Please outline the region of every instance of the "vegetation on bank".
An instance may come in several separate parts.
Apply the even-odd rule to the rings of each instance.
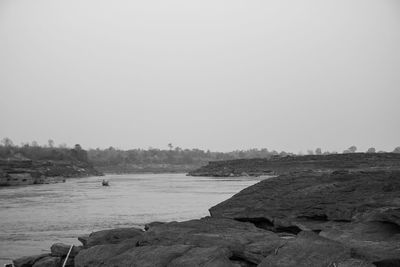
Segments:
[[[48,145],[41,146],[36,142],[22,144],[22,146],[14,145],[10,138],[3,138],[0,144],[0,159],[7,159],[18,158],[22,159],[26,158],[31,160],[38,161],[52,160],[57,161],[70,161],[89,162],[88,155],[87,151],[82,149],[82,147],[78,144],[71,148],[64,146],[55,147],[53,141],[49,139]]]
[[[184,149],[168,144],[168,149],[160,149],[156,148],[123,150],[111,147],[104,149],[91,149],[84,151],[79,144],[73,148],[69,148],[65,145],[56,146],[53,140],[49,140],[46,145],[40,145],[36,142],[26,143],[19,145],[14,145],[11,139],[5,138],[1,140],[0,149],[0,158],[6,158],[21,155],[33,160],[52,160],[77,161],[91,162],[98,169],[104,172],[124,173],[135,172],[186,172],[206,164],[211,161],[220,161],[240,159],[261,158],[270,158],[274,156],[300,155],[283,151],[269,150],[265,148],[259,149],[239,150],[228,152],[218,152],[206,151],[199,149]],[[306,151],[308,155],[337,154],[337,152],[331,152],[327,151],[323,152],[321,148]],[[342,152],[344,153],[353,153],[357,152],[356,146],[352,146]],[[370,148],[365,152],[370,153],[376,153],[375,148]],[[400,153],[400,147],[397,147],[393,152]]]

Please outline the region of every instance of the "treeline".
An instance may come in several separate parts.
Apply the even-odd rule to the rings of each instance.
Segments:
[[[68,148],[65,144],[58,147],[54,147],[54,141],[50,140],[47,145],[40,145],[34,141],[30,143],[24,143],[19,146],[14,144],[10,138],[3,138],[0,143],[0,159],[19,159],[42,160],[69,161],[76,161],[89,162],[87,151],[82,149],[80,145],[76,144],[73,148]]]
[[[210,161],[225,160],[262,157],[267,158],[276,155],[285,156],[291,154],[284,152],[270,151],[267,149],[252,149],[243,151],[221,152],[214,152],[197,149],[182,149],[178,147],[164,150],[153,148],[149,148],[148,150],[140,149],[122,150],[111,147],[107,149],[94,149],[88,150],[89,159],[97,166],[104,166],[123,165],[134,164],[138,165],[155,164],[189,165],[200,165]]]
[[[123,150],[111,147],[104,149],[91,149],[84,151],[78,143],[74,148],[69,148],[63,144],[56,147],[53,140],[49,140],[46,145],[40,145],[36,142],[24,143],[19,146],[13,144],[10,138],[3,138],[0,143],[0,158],[14,157],[19,155],[34,160],[69,160],[90,161],[95,166],[105,171],[109,170],[116,171],[133,171],[158,169],[167,170],[172,166],[176,166],[170,170],[189,169],[195,166],[200,166],[212,161],[257,158],[269,158],[275,156],[288,156],[301,155],[301,153],[295,154],[283,151],[279,152],[274,150],[260,149],[238,150],[230,152],[218,152],[206,151],[199,149],[184,149],[168,144],[168,149],[158,149],[156,148]],[[306,154],[313,154],[317,155],[330,154],[337,154],[337,152],[322,151],[321,147],[314,150],[308,150]],[[341,153],[357,153],[357,146],[352,146]],[[371,147],[365,153],[378,153],[383,151],[376,152],[375,148]],[[395,153],[400,153],[400,147],[396,147],[393,151]]]

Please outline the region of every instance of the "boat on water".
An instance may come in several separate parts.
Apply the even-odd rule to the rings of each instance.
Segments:
[[[109,181],[107,180],[102,180],[102,186],[109,186]]]

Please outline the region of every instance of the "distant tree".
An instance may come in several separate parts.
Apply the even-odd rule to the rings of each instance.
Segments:
[[[168,146],[171,151],[173,148],[173,147],[172,143],[169,143]]]
[[[274,151],[271,151],[271,154],[274,156],[279,154],[276,150],[272,150]]]
[[[58,147],[63,149],[67,148],[67,144],[66,143],[62,143],[61,145],[60,143]]]
[[[31,144],[32,147],[39,147],[39,145],[37,141],[32,141]]]
[[[74,149],[78,151],[83,149],[82,148],[80,145],[81,144],[75,144]]]
[[[315,151],[316,156],[317,155],[321,155],[322,153],[322,152],[321,148],[317,148]]]
[[[376,153],[376,149],[373,147],[369,148],[366,152],[367,153]]]
[[[71,155],[75,158],[81,161],[87,162],[88,160],[88,156],[87,151],[83,150],[81,146],[79,144],[75,144],[74,149],[69,150],[71,151]],[[122,154],[119,154],[120,158],[122,158],[121,155]],[[121,159],[117,160],[120,162],[121,162]]]
[[[283,151],[281,151],[279,155],[282,157],[286,156],[289,154],[287,152]]]
[[[349,153],[355,153],[357,151],[357,147],[356,146],[352,146],[350,147],[346,150],[343,151],[344,154]]]
[[[13,142],[10,138],[6,137],[2,139],[1,142],[5,147],[10,147],[14,146]]]
[[[357,147],[356,146],[352,146],[347,149],[352,153],[355,153],[357,151]]]
[[[314,153],[314,151],[312,150],[307,150],[307,154],[309,155],[313,155]]]
[[[393,153],[400,153],[400,146],[396,147],[393,151]]]
[[[48,141],[48,146],[51,148],[55,147],[54,146],[54,140],[50,139]]]

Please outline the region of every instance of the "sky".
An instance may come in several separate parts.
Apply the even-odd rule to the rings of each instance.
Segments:
[[[66,1],[44,0],[0,0],[0,138],[9,137],[17,144],[34,140],[44,145],[48,139],[71,145],[78,143],[84,148],[105,148],[111,146],[123,149],[153,147],[166,149],[168,143],[184,148],[196,148],[220,151],[254,148],[264,148],[297,152],[321,147],[323,151],[342,151],[353,144],[363,151],[370,147],[391,152],[400,142],[400,0],[308,0],[302,1],[276,0],[201,0],[148,0],[144,1],[122,0],[74,0]]]

